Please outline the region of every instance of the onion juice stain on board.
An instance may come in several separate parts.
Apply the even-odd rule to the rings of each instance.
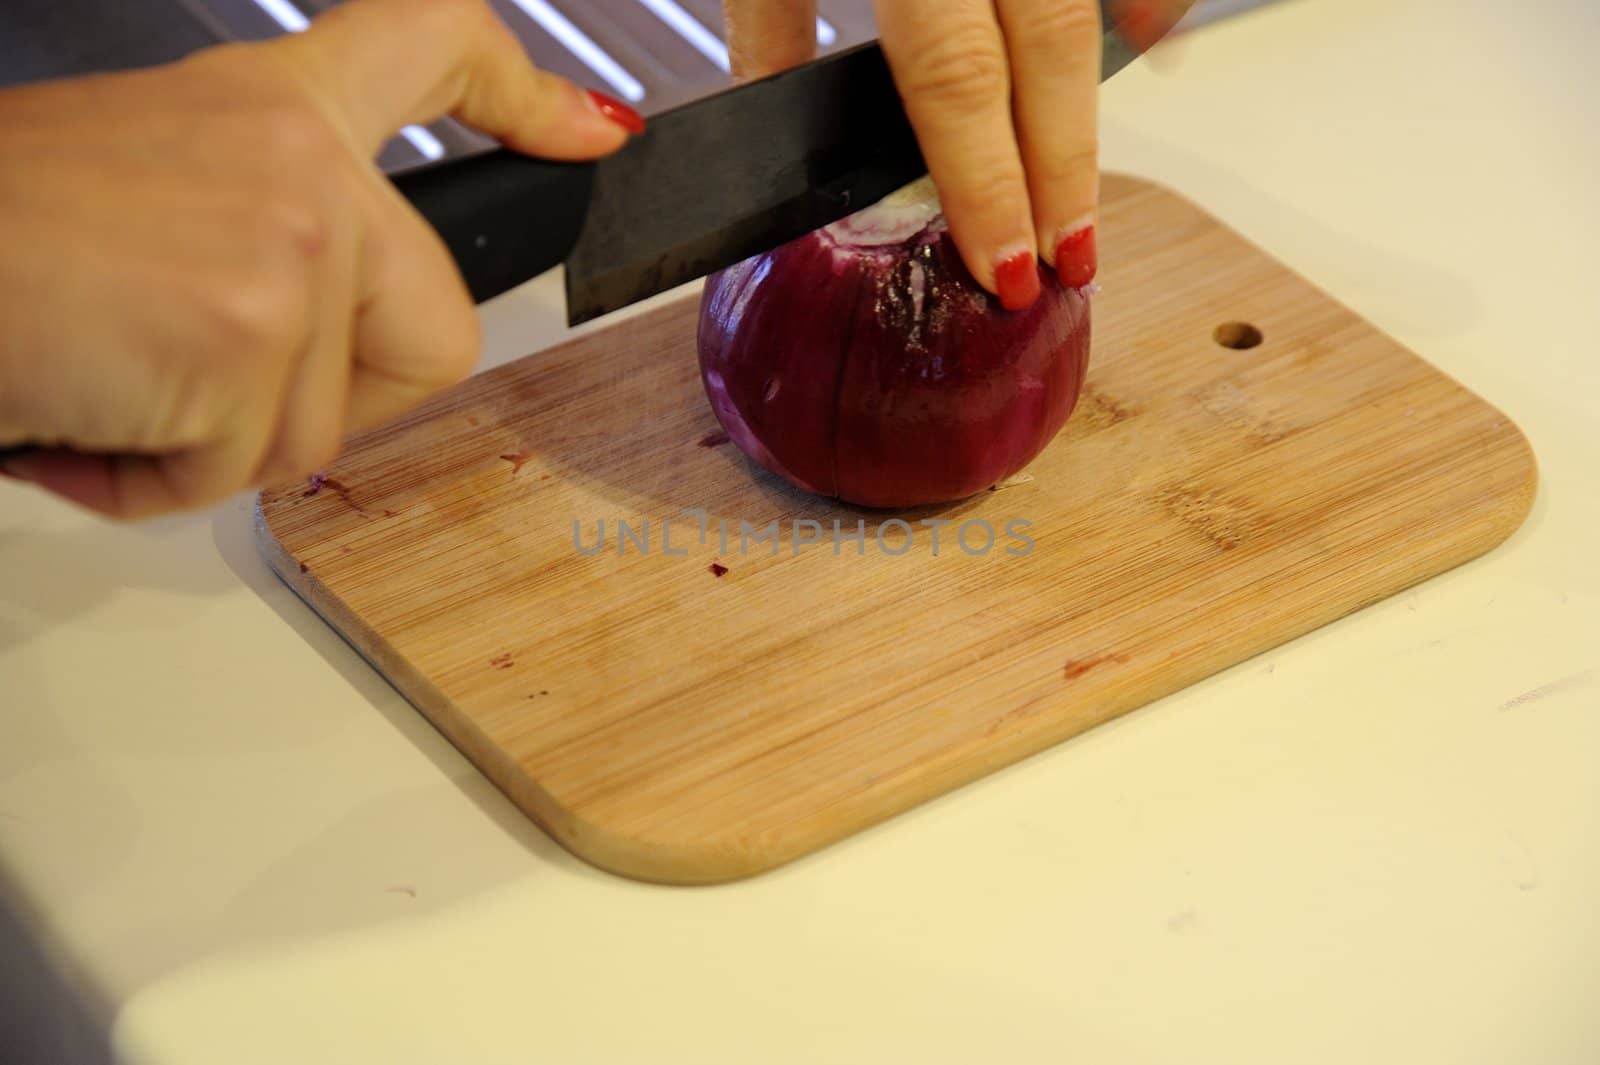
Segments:
[[[342,482],[324,473],[317,473],[308,479],[308,487],[301,493],[304,498],[316,497],[326,488],[357,513],[365,517],[376,517],[378,514],[358,504],[352,497],[352,490]],[[399,512],[390,509],[384,509],[381,515],[385,517],[397,517]]]
[[[1262,446],[1274,443],[1293,434],[1303,427],[1290,412],[1269,407],[1231,381],[1223,380],[1192,394],[1198,406],[1216,419],[1233,435],[1241,436],[1253,445]]]
[[[521,468],[534,457],[533,453],[529,452],[499,454],[498,458],[511,464],[513,477],[520,472]]]
[[[1097,667],[1108,663],[1125,664],[1130,660],[1127,655],[1116,653],[1108,653],[1092,657],[1080,659],[1070,659],[1064,664],[1063,675],[1064,680],[1075,680]]]
[[[1221,551],[1231,551],[1259,534],[1267,524],[1253,506],[1214,490],[1191,484],[1174,484],[1161,489],[1155,496],[1156,503],[1179,522],[1203,536]]]
[[[1073,428],[1096,429],[1108,429],[1136,415],[1138,411],[1135,407],[1105,392],[1089,383],[1085,383],[1080,392],[1078,403],[1067,424]]]
[[[350,501],[350,487],[324,473],[319,473],[312,476],[308,481],[308,487],[303,493],[303,497],[315,497],[325,488],[339,497],[358,510],[362,509]]]

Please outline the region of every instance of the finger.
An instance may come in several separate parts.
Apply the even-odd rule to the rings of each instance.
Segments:
[[[274,483],[308,475],[324,467],[336,454],[344,432],[350,382],[355,309],[356,239],[350,227],[341,227],[332,246],[307,280],[313,294],[309,335],[298,363],[292,370],[283,403],[281,419],[268,452],[254,480],[258,483]]]
[[[724,22],[732,72],[740,80],[755,79],[802,64],[814,58],[816,42],[816,0],[723,0]]]
[[[151,506],[145,512],[133,513],[124,508],[118,468],[128,461],[123,457],[80,454],[66,450],[36,449],[6,458],[2,472],[9,477],[32,484],[86,508],[109,517],[137,517],[160,510],[159,506]],[[154,460],[142,457],[137,461],[148,464]]]
[[[586,159],[608,154],[624,144],[628,131],[642,132],[643,120],[628,106],[597,93],[586,93],[565,80],[534,68],[518,40],[481,0],[349,0],[318,18],[307,32],[278,39],[263,47],[278,49],[353,138],[364,155],[371,156],[402,125],[430,122],[447,113],[517,150],[550,159]]]
[[[480,351],[480,329],[473,302],[450,256],[436,235],[387,183],[375,181],[367,207],[370,216],[357,270],[357,310],[354,325],[354,359],[345,427],[349,432],[377,425],[416,405],[429,395],[467,376]]]
[[[37,449],[6,459],[4,472],[107,517],[130,520],[168,512],[191,509],[220,501],[248,482],[265,446],[265,432],[240,432],[213,448],[198,448],[163,456],[119,454],[101,455],[62,449]]]
[[[944,0],[936,8],[919,0],[877,0],[876,11],[882,46],[940,196],[953,238],[971,274],[1010,310],[1029,306],[1039,293],[1035,235],[1023,165],[1013,128],[1010,104],[1011,82],[1004,41],[990,0]]]
[[[1009,54],[1014,85],[1012,106],[1041,255],[1055,268],[1062,284],[1080,288],[1092,281],[1098,268],[1094,228],[1099,185],[1096,116],[1101,63],[1101,26],[1098,0],[998,0],[997,6]]]

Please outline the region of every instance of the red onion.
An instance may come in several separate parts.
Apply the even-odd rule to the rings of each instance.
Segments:
[[[862,212],[711,276],[705,287],[697,332],[702,381],[717,418],[728,435],[750,458],[804,490],[865,506],[902,507],[961,499],[1009,477],[1031,461],[1061,428],[1076,403],[1088,359],[1090,324],[1087,290],[1063,287],[1052,270],[1040,265],[1042,296],[1025,312],[1007,312],[968,273],[952,241],[931,182],[925,178]]]

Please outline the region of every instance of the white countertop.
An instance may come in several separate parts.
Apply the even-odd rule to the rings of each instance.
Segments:
[[[1502,0],[1289,0],[1194,33],[1154,67],[1121,74],[1105,91],[1105,163],[1177,188],[1504,410],[1529,434],[1542,465],[1541,493],[1526,527],[1489,556],[791,866],[745,883],[690,890],[639,885],[590,869],[546,839],[266,569],[253,546],[244,498],[206,514],[126,529],[100,523],[15,486],[0,485],[0,863],[114,1009],[120,1045],[146,1063],[835,1062],[1585,1063],[1600,1054],[1600,358],[1599,102],[1593,53],[1600,13],[1588,0],[1515,5]],[[525,354],[560,336],[557,284],[547,277],[486,307],[490,363]]]

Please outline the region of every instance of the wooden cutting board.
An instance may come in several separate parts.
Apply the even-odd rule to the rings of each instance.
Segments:
[[[259,537],[272,566],[526,812],[576,854],[626,876],[677,883],[725,881],[769,869],[1482,554],[1521,524],[1534,496],[1537,468],[1527,441],[1507,418],[1177,195],[1138,180],[1107,176],[1100,231],[1104,253],[1088,388],[1066,429],[1021,478],[955,506],[894,515],[840,506],[793,491],[721,442],[698,379],[693,342],[697,300],[686,300],[478,376],[400,421],[354,441],[316,492],[303,483],[262,494]],[[759,532],[776,520],[782,544],[739,544],[740,521]],[[834,519],[847,534],[864,521],[865,541],[832,540]],[[924,519],[946,518],[937,555]],[[618,549],[617,521],[635,532]]]

